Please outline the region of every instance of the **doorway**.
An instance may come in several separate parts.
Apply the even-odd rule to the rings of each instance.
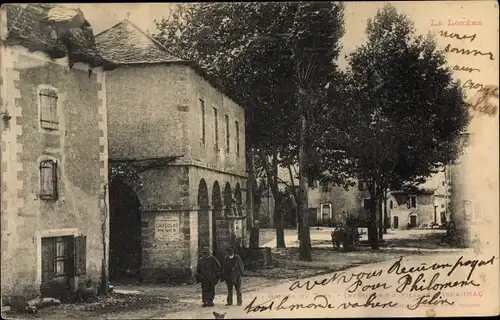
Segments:
[[[110,200],[110,238],[109,243],[110,249],[110,259],[109,264],[110,280],[115,280],[119,278],[123,278],[136,277],[140,276],[140,271],[142,264],[142,240],[141,223],[140,202],[134,190],[125,183],[118,181],[114,181],[110,183]]]
[[[393,219],[393,228],[397,229],[399,226],[399,220],[398,216],[394,216]]]
[[[74,236],[63,236],[61,237],[49,237],[41,239],[42,249],[42,267],[41,290],[41,295],[46,296],[60,298],[69,296],[71,289],[70,281],[75,275],[75,269],[74,260],[75,256],[74,243]]]
[[[201,179],[199,184],[198,193],[198,207],[199,205],[198,214],[198,254],[200,257],[204,247],[210,247],[210,234],[209,211],[209,206],[208,189],[205,180]]]
[[[215,181],[213,186],[212,197],[212,248],[214,256],[218,258],[223,257],[223,252],[219,249],[218,244],[220,241],[220,230],[218,230],[217,226],[220,225],[220,220],[222,220],[222,200],[220,188],[218,181]]]
[[[411,215],[410,218],[410,227],[413,228],[417,227],[417,216],[415,215]]]

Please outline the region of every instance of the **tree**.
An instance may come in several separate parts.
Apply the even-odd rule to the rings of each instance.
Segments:
[[[277,234],[277,247],[284,247],[281,200],[278,185],[278,165],[287,159],[300,159],[301,176],[305,177],[308,170],[305,148],[298,148],[299,144],[305,146],[310,134],[306,124],[303,130],[289,130],[300,127],[299,116],[304,120],[318,105],[315,96],[325,86],[327,77],[334,69],[332,62],[338,55],[339,49],[338,41],[343,33],[342,5],[330,3],[269,3],[227,3],[219,4],[205,3],[187,6],[177,11],[169,18],[156,23],[160,31],[155,37],[180,57],[194,61],[206,69],[223,88],[233,93],[246,109],[247,154],[258,154],[276,203],[275,212],[278,221]],[[303,222],[306,223],[307,194],[302,192],[302,202]],[[309,228],[303,228],[306,234],[300,248],[309,248]],[[310,260],[310,253],[301,253],[301,258]],[[300,143],[296,133],[300,133],[302,138]],[[302,183],[302,190],[308,190]]]
[[[329,142],[330,149],[340,148],[345,151],[349,166],[344,167],[351,176],[368,182],[371,200],[368,231],[372,249],[378,249],[377,222],[377,209],[386,189],[398,188],[406,184],[417,184],[422,182],[442,165],[457,157],[460,152],[459,135],[469,122],[468,109],[459,83],[452,80],[452,72],[446,65],[446,58],[442,52],[436,50],[436,43],[433,37],[416,35],[412,23],[406,15],[397,13],[394,7],[386,5],[369,21],[366,29],[367,41],[348,57],[349,67],[346,80],[347,84],[344,94],[347,109],[338,109],[328,117],[334,126],[338,127],[336,140]],[[338,124],[338,119],[348,122],[349,126]]]

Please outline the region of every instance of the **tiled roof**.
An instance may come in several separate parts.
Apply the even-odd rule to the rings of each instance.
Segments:
[[[170,54],[167,49],[157,42],[145,32],[141,30],[128,20],[123,21],[112,27],[102,32],[96,36],[97,47],[103,57],[116,64],[162,63],[160,62],[184,61]]]
[[[74,9],[59,5],[51,4],[34,3],[32,4],[7,4],[3,5],[7,13],[7,28],[8,32],[5,41],[5,45],[20,45],[25,47],[32,51],[39,51],[47,53],[53,58],[60,58],[70,55],[73,62],[86,62],[93,66],[101,65],[105,62],[98,53],[92,28],[79,9]]]

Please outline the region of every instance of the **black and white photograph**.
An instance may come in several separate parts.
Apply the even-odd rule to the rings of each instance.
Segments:
[[[495,316],[500,313],[499,178],[499,5],[495,0],[475,1],[362,1],[95,3],[4,3],[0,9],[0,104],[1,316],[6,319],[211,319]]]

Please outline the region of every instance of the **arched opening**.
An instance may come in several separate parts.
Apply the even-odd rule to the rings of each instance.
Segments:
[[[235,187],[235,198],[236,204],[235,202],[236,208],[236,215],[240,216],[244,215],[242,213],[242,198],[240,185],[238,182]]]
[[[218,248],[218,242],[220,242],[220,233],[218,229],[218,225],[219,225],[222,218],[222,199],[220,187],[218,181],[215,181],[213,186],[212,195],[212,214],[213,212],[212,219],[212,246],[215,256],[218,256],[222,254]]]
[[[206,183],[204,179],[201,179],[199,184],[198,193],[198,207],[199,205],[198,214],[198,253],[200,256],[204,247],[210,247],[210,234],[209,211],[209,204],[208,191]]]
[[[225,215],[226,217],[231,215],[232,214],[231,209],[232,211],[233,199],[230,183],[228,181],[225,185],[224,192],[224,197]]]
[[[142,244],[141,223],[140,202],[134,190],[126,184],[118,180],[110,182],[109,192],[110,218],[110,233],[109,237],[110,255],[109,263],[110,281],[133,276],[139,276],[142,263]]]

